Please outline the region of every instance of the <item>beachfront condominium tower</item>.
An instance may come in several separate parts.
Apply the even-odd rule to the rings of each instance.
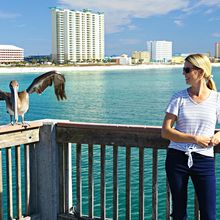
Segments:
[[[170,41],[147,41],[147,51],[149,51],[150,52],[151,62],[161,62],[165,63],[171,61],[172,59],[172,42]]]
[[[215,56],[216,58],[220,59],[220,42],[216,42],[215,47]]]
[[[57,63],[78,62],[84,62],[95,61],[104,59],[104,14],[100,12],[94,13],[90,10],[85,9],[82,11],[78,11],[66,9],[61,9],[56,7],[51,9],[52,17],[52,57],[53,61]]]

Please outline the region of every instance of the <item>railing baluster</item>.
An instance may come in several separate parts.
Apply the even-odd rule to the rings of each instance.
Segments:
[[[77,146],[77,153],[76,162],[77,178],[76,182],[77,186],[77,200],[76,209],[77,213],[79,216],[80,218],[82,215],[82,177],[81,173],[82,175],[81,168],[81,144],[78,143],[76,146]]]
[[[68,213],[72,207],[72,160],[71,147],[72,147],[70,143],[65,143],[63,144],[64,150],[65,165],[64,163],[65,170],[64,176],[65,186],[65,193],[64,191],[65,199],[65,212]]]
[[[7,148],[6,151],[6,162],[7,166],[6,164],[7,170],[7,184],[8,188],[7,192],[8,202],[8,218],[14,219],[13,218],[13,199],[12,192],[13,194],[12,189],[12,165],[11,152],[11,148]]]
[[[31,144],[29,148],[29,151],[30,163],[31,161],[30,166],[30,198],[31,196],[30,204],[30,208],[33,214],[34,213],[38,212],[38,187],[37,180],[32,178],[32,174],[33,175],[37,176],[38,169],[37,156],[37,144]]]
[[[106,195],[105,178],[105,160],[106,154],[105,156],[106,150],[106,146],[103,144],[101,144],[101,184],[100,182],[101,186],[101,200],[100,198],[101,204],[101,219],[105,219],[106,217],[106,209],[105,205],[106,199]]]
[[[0,220],[3,220],[3,197],[2,192],[3,194],[3,189],[2,174],[2,150],[0,150]]]
[[[89,218],[93,218],[94,214],[94,184],[93,167],[93,146],[94,145],[90,144],[88,146],[88,194],[89,192],[88,197],[88,204],[89,214]]]
[[[170,220],[170,213],[171,209],[170,208],[171,204],[170,199],[170,190],[168,181],[166,178],[166,220]]]
[[[17,202],[17,216],[19,220],[22,216],[22,206],[21,189],[21,168],[20,151],[20,146],[16,146],[15,148],[16,164],[16,186]]]
[[[25,145],[24,148],[25,165],[25,172],[24,170],[25,174],[25,191],[26,197],[25,201],[26,209],[26,215],[29,216],[30,214],[30,158],[29,147],[30,147],[29,145]]]
[[[157,220],[158,218],[158,181],[157,183],[158,179],[158,173],[157,169],[158,163],[158,152],[157,148],[153,148],[153,168],[152,166],[153,171],[152,174],[153,172],[152,185],[152,220]]]
[[[130,163],[131,151],[130,146],[126,146],[126,220],[130,220],[131,218],[131,197],[130,180]]]
[[[139,220],[144,220],[144,147],[139,147]]]
[[[65,179],[64,162],[65,158],[64,157],[64,146],[65,145],[61,144],[59,146],[59,187],[60,201],[60,205],[59,209],[61,213],[64,213],[65,209]]]
[[[71,144],[67,143],[64,143],[59,145],[59,164],[60,162],[59,169],[59,181],[60,205],[60,212],[63,213],[69,213],[70,209],[71,207],[72,209],[72,171],[71,166],[72,168],[71,160],[72,162],[71,153]]]
[[[118,147],[119,146],[115,145],[113,147],[113,220],[118,220]]]
[[[199,220],[200,219],[199,206],[199,205],[196,193],[194,193],[194,218],[195,220]]]

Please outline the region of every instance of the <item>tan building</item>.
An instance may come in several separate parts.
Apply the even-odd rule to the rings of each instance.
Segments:
[[[20,62],[24,61],[24,49],[11,45],[0,45],[0,63],[5,63]]]
[[[220,42],[216,42],[215,47],[215,58],[216,58],[220,59]]]
[[[150,61],[150,52],[146,51],[134,51],[132,54],[132,63],[135,64],[149,63]]]
[[[185,60],[186,56],[183,56],[179,55],[177,56],[173,56],[172,59],[172,63],[177,64],[183,64]]]

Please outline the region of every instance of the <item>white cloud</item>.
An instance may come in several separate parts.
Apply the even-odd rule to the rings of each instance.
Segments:
[[[197,4],[201,5],[212,6],[217,6],[215,7],[220,6],[220,0],[201,0],[197,2],[199,3]]]
[[[21,14],[15,13],[6,12],[0,11],[0,19],[13,19],[21,16]]]
[[[137,26],[133,25],[129,25],[126,27],[130,30],[137,30]]]
[[[174,20],[174,22],[177,26],[181,26],[180,27],[184,25],[183,21],[181,20]]]
[[[219,38],[220,36],[220,32],[215,32],[217,33],[213,33],[212,36],[213,37]]]
[[[81,10],[81,9],[85,8],[89,8],[95,11],[95,10],[104,12],[105,16],[106,32],[109,33],[119,32],[122,31],[124,27],[133,26],[132,22],[134,18],[146,18],[152,16],[164,15],[175,11],[179,11],[185,13],[193,13],[193,9],[197,8],[201,6],[205,6],[212,7],[220,5],[220,0],[197,0],[192,3],[192,1],[188,0],[135,0],[101,0],[57,0],[61,7]],[[174,23],[180,26],[184,24],[179,20],[174,21]]]
[[[210,22],[215,21],[219,21],[220,19],[220,17],[213,17],[209,18],[209,20]]]
[[[102,11],[105,13],[106,29],[107,33],[111,33],[118,32],[122,31],[124,26],[132,26],[132,18],[146,18],[152,16],[159,15],[163,15],[176,10],[180,10],[187,7],[189,0],[167,0],[164,4],[164,0],[135,0],[137,1],[129,0],[113,0],[109,1],[97,0],[95,2],[96,7],[94,7],[94,0],[85,0],[81,1],[75,0],[59,0],[59,4],[63,7],[69,7],[67,8],[77,9],[90,8],[94,10]]]
[[[215,9],[219,7],[220,7],[220,0],[198,0],[196,1],[195,2],[195,3],[190,5],[190,7],[188,7],[185,11],[193,13],[192,12],[202,6],[208,7],[206,11],[205,10],[205,14],[208,14],[212,12],[214,8]]]

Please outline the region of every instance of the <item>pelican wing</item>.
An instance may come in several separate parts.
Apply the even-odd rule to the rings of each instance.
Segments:
[[[54,89],[57,99],[60,100],[66,99],[65,88],[65,80],[64,75],[56,71],[51,71],[41,75],[34,79],[30,86],[27,88],[27,92],[30,94],[34,93],[35,92],[39,94],[41,94],[48,86],[52,86],[53,83],[54,85]]]
[[[0,100],[5,100],[10,99],[11,95],[10,93],[5,92],[1,90],[0,91]]]

